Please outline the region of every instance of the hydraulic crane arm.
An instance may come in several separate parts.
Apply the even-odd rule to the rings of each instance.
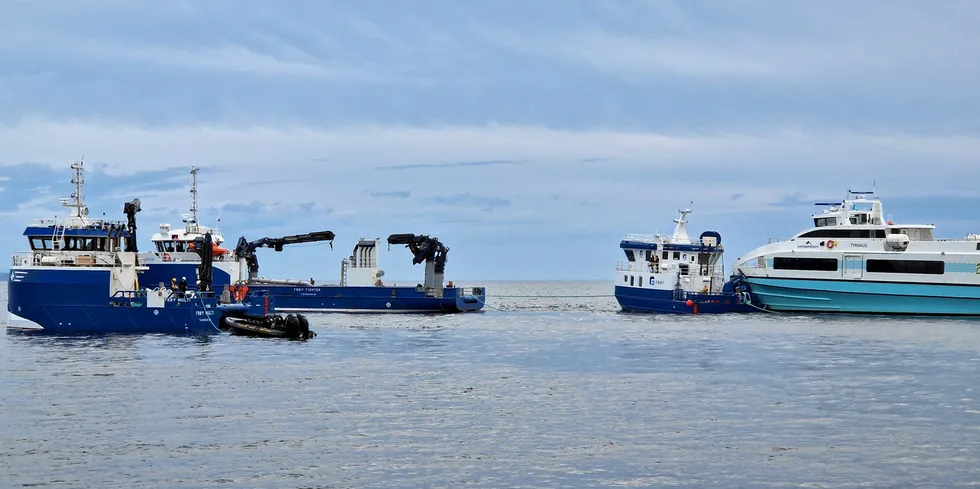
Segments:
[[[138,252],[136,229],[137,229],[135,217],[136,213],[141,212],[141,202],[138,198],[124,204],[124,212],[127,217],[127,229],[129,233],[129,238],[126,243],[125,252]]]
[[[249,275],[250,280],[256,278],[258,275],[259,266],[255,252],[259,247],[267,247],[275,249],[277,252],[281,252],[284,245],[325,241],[329,242],[331,249],[335,234],[331,231],[318,231],[304,234],[286,236],[277,238],[267,237],[261,238],[253,241],[249,241],[244,237],[240,237],[235,249],[235,253],[238,259],[245,259],[248,267]]]
[[[435,273],[444,273],[445,265],[449,248],[444,245],[436,238],[430,237],[426,235],[404,234],[393,234],[388,237],[388,244],[391,245],[405,244],[413,254],[413,264],[418,264],[424,261],[433,261],[435,265]]]

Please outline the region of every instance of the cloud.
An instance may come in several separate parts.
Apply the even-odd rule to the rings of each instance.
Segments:
[[[888,22],[881,22],[883,7],[870,1],[861,5],[839,2],[821,2],[819,6],[804,4],[787,7],[784,3],[762,1],[750,6],[711,1],[708,11],[687,2],[663,2],[625,7],[646,29],[633,29],[633,23],[620,19],[614,29],[606,27],[599,21],[582,19],[569,25],[523,31],[513,29],[476,26],[474,32],[488,43],[528,56],[572,64],[610,76],[636,81],[667,75],[721,82],[809,85],[836,83],[888,83],[888,89],[898,85],[908,88],[923,81],[966,88],[965,78],[975,80],[980,73],[980,67],[966,61],[968,54],[980,46],[980,40],[966,19],[980,15],[980,7],[966,3],[948,4],[932,10],[913,4],[887,3]],[[909,66],[930,67],[924,72]],[[912,78],[896,77],[901,73]]]
[[[369,192],[370,196],[381,198],[389,197],[394,198],[408,198],[411,196],[411,192],[407,190],[400,190],[398,191],[374,192]]]
[[[475,206],[479,207],[483,210],[492,210],[495,208],[508,206],[512,203],[508,199],[497,197],[475,196],[468,193],[450,195],[439,195],[430,197],[430,201],[456,208],[470,206]]]
[[[410,164],[383,166],[376,168],[380,170],[405,170],[414,169],[437,168],[472,167],[478,167],[516,164],[517,162],[509,160],[486,160],[484,161],[473,161],[461,162],[443,163],[421,164]]]

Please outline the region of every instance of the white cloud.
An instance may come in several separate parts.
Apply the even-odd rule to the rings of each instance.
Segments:
[[[650,27],[642,30],[623,29],[624,21],[610,29],[591,19],[581,19],[576,25],[520,31],[506,27],[475,25],[473,31],[488,43],[527,55],[575,64],[608,75],[642,82],[667,74],[701,79],[719,84],[748,81],[812,86],[829,83],[873,83],[883,91],[926,81],[939,85],[965,88],[974,84],[980,76],[980,65],[970,61],[980,46],[980,39],[973,23],[964,20],[980,15],[980,8],[967,2],[938,5],[885,3],[874,7],[845,3],[822,2],[811,4],[775,5],[715,4],[710,12],[719,18],[696,17],[685,2],[655,2],[652,6],[630,10],[636,20]]]
[[[191,165],[202,166],[202,205],[315,202],[342,215],[380,216],[418,216],[420,211],[454,208],[474,213],[474,219],[506,225],[508,219],[521,217],[554,226],[569,222],[564,218],[586,212],[597,217],[632,206],[672,208],[693,198],[703,204],[705,212],[757,208],[796,194],[821,198],[842,193],[848,186],[870,186],[874,180],[882,190],[895,189],[909,195],[974,192],[968,182],[980,180],[980,139],[966,136],[872,135],[843,131],[815,133],[779,130],[746,134],[675,135],[604,130],[572,131],[536,126],[354,126],[327,128],[300,126],[177,126],[148,128],[122,123],[87,121],[66,122],[35,119],[0,128],[0,147],[5,147],[5,163],[44,162],[60,168],[84,152],[89,165],[118,176],[171,168],[178,176]],[[143,192],[147,200],[184,203],[186,188],[178,183],[170,189]],[[410,195],[393,206],[390,199],[370,196],[374,193],[409,191]],[[452,166],[452,162],[505,161],[509,164]],[[434,164],[392,172],[385,166]],[[738,192],[746,195],[732,202],[730,196]]]

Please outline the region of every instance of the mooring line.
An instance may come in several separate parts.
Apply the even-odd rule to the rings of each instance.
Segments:
[[[487,297],[502,298],[601,298],[616,297],[612,294],[594,295],[495,295],[487,294]]]

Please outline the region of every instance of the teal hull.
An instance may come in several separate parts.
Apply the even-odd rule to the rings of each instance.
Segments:
[[[980,316],[980,286],[909,284],[848,280],[812,280],[765,278],[746,278],[745,282],[750,286],[753,303],[774,311],[794,312],[848,313],[931,315]]]

